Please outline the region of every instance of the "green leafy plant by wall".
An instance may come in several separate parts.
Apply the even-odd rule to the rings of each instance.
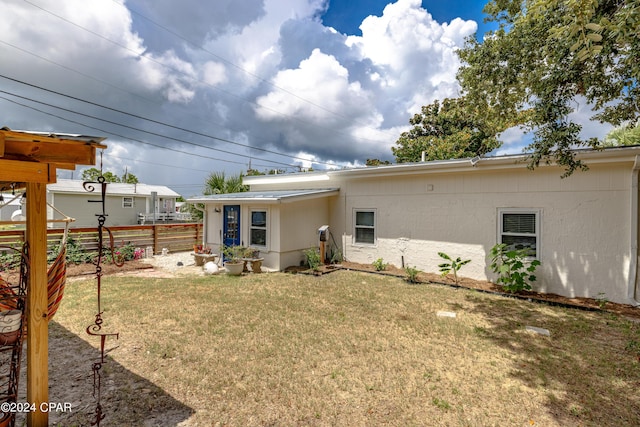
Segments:
[[[318,248],[310,248],[306,250],[305,249],[304,253],[306,260],[307,265],[314,271],[320,270],[321,260],[320,254]]]
[[[404,269],[407,276],[406,279],[409,283],[418,283],[418,274],[421,272],[417,268],[408,266]]]
[[[496,244],[491,250],[490,254],[491,258],[491,262],[490,266],[493,272],[499,275],[497,283],[502,285],[503,289],[509,292],[517,292],[523,290],[530,290],[532,282],[536,281],[535,270],[541,264],[539,260],[535,259],[530,259],[530,249],[514,249],[505,244]]]
[[[442,252],[438,252],[438,255],[446,261],[448,261],[438,265],[442,276],[446,276],[451,272],[453,272],[454,276],[456,286],[459,282],[457,273],[461,267],[472,261],[470,260],[463,260],[459,257],[454,260],[446,254]]]
[[[383,271],[387,269],[388,263],[385,263],[383,259],[384,258],[379,258],[372,263],[372,264],[376,270],[377,271]]]

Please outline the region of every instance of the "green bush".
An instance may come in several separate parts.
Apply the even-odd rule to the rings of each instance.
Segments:
[[[530,258],[531,251],[527,248],[521,249],[514,249],[504,244],[496,244],[491,250],[490,254],[491,258],[491,270],[499,275],[497,283],[502,285],[503,289],[509,292],[516,292],[524,290],[530,290],[532,282],[536,281],[535,270],[541,264],[539,260]]]
[[[409,283],[418,283],[418,274],[421,272],[417,268],[408,266],[404,269],[407,276],[406,279]]]
[[[383,258],[379,258],[372,263],[372,264],[376,270],[377,271],[383,271],[387,269],[388,263],[384,263]]]
[[[97,255],[97,252],[86,252],[82,244],[73,238],[68,236],[66,246],[66,261],[69,263],[77,264],[93,262]],[[60,250],[60,244],[52,246],[51,250],[48,255],[48,262],[52,262],[58,255]]]
[[[305,249],[304,253],[306,260],[307,265],[314,271],[318,271],[320,269],[321,261],[320,253],[318,248],[310,248],[306,250]]]
[[[103,253],[105,256],[107,262],[112,262],[121,263],[127,261],[134,260],[136,256],[136,249],[131,242],[127,243],[122,242],[122,245],[118,247],[114,247],[113,254],[111,252],[111,248],[109,247],[103,249]]]
[[[19,268],[21,260],[21,254],[19,251],[11,250],[4,250],[4,248],[0,254],[0,271],[10,270]]]

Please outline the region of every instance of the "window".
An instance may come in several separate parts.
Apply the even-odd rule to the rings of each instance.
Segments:
[[[123,197],[122,206],[124,208],[133,208],[134,204],[133,197]]]
[[[357,210],[354,212],[355,218],[355,243],[364,244],[375,244],[376,233],[375,232],[375,210]]]
[[[537,257],[539,249],[539,224],[540,210],[523,209],[521,210],[512,210],[504,209],[499,211],[500,220],[499,237],[500,242],[517,249],[529,248],[532,252],[531,257]]]
[[[251,212],[250,237],[250,246],[257,246],[266,247],[267,229],[267,212],[263,210],[256,210]]]

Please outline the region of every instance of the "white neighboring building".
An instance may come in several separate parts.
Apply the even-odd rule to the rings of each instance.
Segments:
[[[180,195],[166,186],[140,184],[108,183],[106,195],[106,209],[107,217],[105,225],[110,226],[161,223],[187,221],[191,220],[190,215],[176,212],[176,200]],[[94,183],[95,191],[89,193],[81,180],[58,179],[56,183],[47,185],[47,201],[65,214],[76,219],[71,227],[91,227],[96,226],[96,217],[101,205],[97,203],[92,203],[88,200],[100,200],[100,187]],[[48,218],[60,217],[49,208]]]
[[[16,193],[16,195],[9,193],[0,193],[0,221],[10,221],[14,212],[22,209],[21,199],[21,195]]]
[[[279,270],[298,264],[304,259],[303,250],[318,245],[318,228],[328,224],[331,234],[327,246],[340,251],[348,261],[368,263],[380,258],[399,267],[414,266],[423,271],[438,272],[439,251],[473,261],[461,270],[461,275],[477,279],[497,279],[489,267],[488,253],[496,243],[518,243],[533,247],[542,264],[538,269],[534,290],[572,297],[603,297],[615,302],[635,304],[640,297],[638,282],[638,188],[640,164],[640,147],[622,147],[597,151],[581,150],[576,153],[591,169],[562,179],[563,168],[544,164],[532,171],[526,168],[526,158],[521,155],[487,158],[474,162],[462,159],[306,173],[244,177],[244,183],[250,186],[250,192],[197,197],[188,200],[205,204],[205,244],[217,248],[221,242],[248,245],[260,250],[266,267]]]

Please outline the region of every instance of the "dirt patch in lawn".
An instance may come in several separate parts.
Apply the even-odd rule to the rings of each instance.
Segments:
[[[611,312],[623,316],[640,321],[640,308],[629,305],[616,303],[608,301],[582,297],[570,298],[555,294],[530,291],[523,291],[515,293],[504,292],[501,286],[491,282],[461,277],[457,286],[452,278],[433,273],[420,272],[417,277],[417,283],[432,283],[455,287],[465,288],[503,295],[503,296],[524,299],[556,305],[574,307],[587,310]],[[341,269],[366,272],[374,274],[390,275],[403,278],[407,276],[404,270],[389,264],[384,271],[377,271],[372,264],[364,264],[352,262],[344,262],[340,264],[321,266],[320,270],[315,272],[309,270],[305,267],[288,267],[285,272],[322,275]]]

